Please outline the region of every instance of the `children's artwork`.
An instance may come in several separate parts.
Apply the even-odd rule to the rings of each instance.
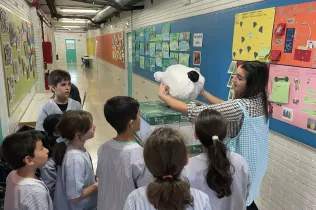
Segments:
[[[181,34],[177,33],[171,33],[170,36],[170,41],[179,41],[179,35]]]
[[[170,29],[171,25],[169,24],[163,24],[162,29],[162,40],[165,41],[169,41],[170,37],[169,38],[170,33]]]
[[[190,51],[190,32],[182,32],[180,33],[179,42],[179,51]]]
[[[161,41],[157,41],[156,44],[156,50],[158,51],[162,51],[162,42]]]
[[[9,32],[9,24],[8,15],[5,9],[1,8],[0,9],[0,14],[1,28],[1,32],[4,34],[8,34]]]
[[[14,76],[12,75],[7,78],[8,92],[9,98],[9,102],[12,103],[15,97],[16,90],[15,89],[15,85]]]
[[[144,34],[145,32],[144,36],[145,34],[145,41],[148,42],[150,41],[150,33],[149,28],[145,28]]]
[[[140,51],[138,50],[136,50],[135,53],[135,61],[138,62],[139,62]]]
[[[17,32],[13,24],[13,23],[10,22],[9,25],[9,30],[10,40],[10,44],[14,47],[16,47],[17,41]]]
[[[26,64],[26,68],[25,72],[26,70],[26,75],[27,81],[30,81],[30,70],[31,72],[30,65],[28,64]]]
[[[237,72],[237,61],[232,61],[228,70],[228,73],[231,74],[236,74]]]
[[[161,43],[162,39],[162,34],[156,34],[156,42],[160,41]]]
[[[167,42],[163,42],[162,45],[163,58],[169,58],[169,43]]]
[[[272,110],[273,110],[272,117],[279,120],[296,126],[308,130],[315,132],[310,126],[311,124],[309,119],[316,119],[316,77],[315,70],[307,68],[297,67],[278,65],[270,64],[270,71],[268,87],[268,91],[270,96],[269,100],[272,101]],[[274,95],[276,91],[284,91],[289,97],[284,99],[284,95]],[[282,86],[276,86],[278,84],[283,83],[291,84],[284,87]],[[276,101],[284,102],[289,101],[287,103],[283,103],[273,102],[276,98]],[[274,88],[282,88],[279,90],[274,90]],[[289,93],[287,94],[287,90],[289,85]]]
[[[145,46],[144,42],[141,42],[140,45],[140,55],[143,56],[145,55]]]
[[[252,11],[236,14],[235,17],[234,34],[233,41],[232,56],[233,60],[252,60],[269,61],[267,53],[261,60],[258,56],[262,48],[270,47],[271,45],[272,34],[274,19],[275,12],[275,8],[269,8],[265,9]]]
[[[163,57],[163,53],[161,52],[156,51],[156,57],[161,58]]]
[[[233,84],[233,81],[232,81],[234,77],[234,75],[230,75],[229,79],[227,83],[227,87],[232,88]]]
[[[136,40],[136,30],[132,30],[132,40]]]
[[[173,41],[170,41],[170,50],[173,51],[178,51],[179,49],[179,42],[175,40],[171,40]]]
[[[197,65],[200,66],[201,64],[201,51],[194,51],[193,56],[194,54],[193,59],[193,65]]]
[[[228,100],[233,100],[235,97],[235,93],[233,89],[230,89],[229,92],[228,96]]]
[[[170,53],[170,65],[174,65],[179,63],[179,53],[171,52]]]
[[[150,70],[150,58],[146,57],[145,57],[145,64],[144,62],[145,68],[146,70]]]
[[[15,81],[19,81],[20,72],[19,72],[20,70],[19,63],[18,59],[14,59],[16,60],[13,60],[13,71],[14,79]]]
[[[185,53],[179,53],[179,64],[181,64],[185,66],[189,67],[189,61],[190,55]]]
[[[286,6],[277,7],[275,17],[274,30],[272,42],[272,52],[277,52],[277,59],[271,59],[273,63],[295,66],[305,67],[312,68],[316,68],[316,26],[315,22],[316,16],[316,1],[311,1],[311,2]]]
[[[145,57],[144,56],[140,56],[140,67],[141,69],[145,69]]]
[[[272,85],[271,100],[273,102],[279,103],[286,104],[289,102],[289,95],[290,87],[290,83],[287,78],[287,77],[282,80],[278,80],[281,79],[276,77],[275,80]]]
[[[195,33],[193,36],[193,47],[202,47],[203,39],[203,33]]]
[[[22,38],[20,33],[17,33],[17,39],[16,46],[16,50],[19,51],[21,50]]]
[[[156,59],[154,58],[150,58],[150,70],[151,72],[155,72],[156,64]]]
[[[156,41],[156,34],[155,27],[150,27],[149,30],[150,41]]]
[[[6,68],[10,67],[12,63],[12,51],[9,43],[7,42],[3,44],[4,54],[5,60],[5,64]]]
[[[162,67],[162,58],[160,57],[156,57],[156,66],[158,67]]]
[[[163,59],[162,68],[164,72],[170,65],[170,63],[169,59]]]
[[[308,129],[313,132],[316,133],[316,120],[314,119],[308,118],[307,126],[307,130]]]
[[[156,55],[156,43],[154,42],[155,43],[150,43],[150,57],[155,57]]]
[[[149,56],[149,49],[150,45],[149,47],[149,42],[145,42],[145,55],[148,56]]]
[[[140,41],[144,41],[145,39],[145,29],[143,28],[142,27],[139,31],[139,33]]]

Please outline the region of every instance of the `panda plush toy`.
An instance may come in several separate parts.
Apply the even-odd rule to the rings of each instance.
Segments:
[[[173,65],[168,67],[164,73],[159,71],[154,73],[154,77],[157,82],[165,84],[169,87],[169,93],[172,97],[182,101],[189,100],[193,100],[197,98],[204,86],[205,79],[196,69],[187,67],[178,63],[177,65]]]

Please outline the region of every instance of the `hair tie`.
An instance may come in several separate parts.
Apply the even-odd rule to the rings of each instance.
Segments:
[[[65,138],[60,137],[56,139],[56,143],[62,143],[62,142],[66,143],[66,138]]]
[[[166,175],[161,178],[164,180],[168,178],[172,179],[174,177],[171,175]]]
[[[212,136],[213,143],[216,144],[216,141],[220,141],[219,140],[218,136],[214,135],[215,136]]]

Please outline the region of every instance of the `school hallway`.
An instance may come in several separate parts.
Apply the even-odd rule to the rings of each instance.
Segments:
[[[66,70],[70,73],[71,77],[71,82],[77,86],[80,92],[81,99],[83,100],[85,91],[87,94],[83,109],[89,112],[93,115],[93,121],[96,126],[96,130],[94,138],[90,140],[86,143],[86,147],[90,154],[93,162],[94,170],[96,170],[97,160],[97,151],[100,145],[111,138],[115,137],[116,133],[114,129],[107,123],[104,117],[103,111],[103,107],[106,101],[110,98],[114,96],[121,95],[119,91],[114,88],[112,77],[103,73],[102,69],[97,70],[96,65],[89,69],[84,70],[81,66],[81,63],[58,63],[57,65],[58,69]]]

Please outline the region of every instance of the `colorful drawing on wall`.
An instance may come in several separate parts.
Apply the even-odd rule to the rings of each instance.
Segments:
[[[179,53],[179,64],[181,64],[185,66],[189,67],[189,59],[190,55],[185,53]]]
[[[156,51],[156,57],[161,58],[163,57],[163,53],[161,52]]]
[[[162,45],[163,58],[169,58],[169,43],[167,42],[163,42]]]
[[[154,42],[155,43],[150,43],[150,57],[155,57],[156,55],[156,43]]]
[[[270,64],[270,73],[269,77],[268,90],[270,97],[270,101],[273,94],[273,86],[275,82],[284,83],[290,83],[288,93],[288,103],[272,103],[272,111],[273,109],[272,117],[279,120],[307,130],[314,130],[307,127],[310,123],[309,119],[316,119],[316,88],[314,84],[316,84],[316,78],[315,69],[278,65]],[[278,100],[285,100],[283,99],[278,99],[284,96],[280,94],[276,96]],[[287,93],[286,88],[288,87],[281,87],[285,93]]]
[[[174,65],[179,63],[179,53],[171,52],[170,53],[170,65]]]
[[[147,42],[151,41],[150,40],[150,33],[149,28],[145,28],[144,33],[146,43]]]
[[[140,45],[140,55],[144,56],[145,54],[145,46],[144,42],[141,42]]]
[[[145,57],[145,61],[144,66],[145,70],[150,70],[150,58],[149,57]]]
[[[201,64],[201,51],[194,51],[193,56],[193,65],[197,65],[200,66]]]
[[[163,59],[162,64],[162,68],[164,72],[170,65],[170,63],[169,59]]]
[[[87,52],[89,56],[95,56],[95,39],[93,38],[87,38],[86,41],[87,48]]]
[[[170,36],[168,35],[170,35],[170,31],[171,25],[169,24],[163,24],[162,27],[162,40],[164,41],[168,41],[170,40]]]
[[[150,27],[149,30],[150,41],[153,42],[151,41],[156,41],[156,34],[155,27]]]
[[[311,1],[307,3],[292,5],[287,6],[277,7],[276,11],[273,36],[272,43],[272,51],[275,55],[271,59],[273,63],[296,66],[312,68],[316,68],[316,25],[315,21],[316,17],[316,2]]]
[[[150,42],[145,42],[145,55],[148,56],[149,56],[150,52],[149,46],[150,48],[149,43]]]
[[[228,73],[231,74],[236,74],[237,72],[237,65],[238,67],[237,61],[232,61],[228,70]]]
[[[234,77],[234,75],[230,75],[229,79],[227,83],[227,87],[232,88],[233,84],[233,81],[232,81]]]
[[[235,97],[235,93],[233,89],[230,89],[228,96],[228,100],[233,100]]]
[[[269,61],[268,56],[270,52],[265,53],[269,53],[260,58],[258,56],[260,52],[263,48],[271,47],[271,42],[275,11],[275,8],[268,8],[266,9],[253,11],[242,13],[236,14],[235,19],[234,34],[233,41],[232,56],[233,60],[252,60]]]
[[[182,32],[180,33],[179,42],[179,51],[190,51],[190,32]]]
[[[162,42],[161,41],[157,41],[156,44],[156,50],[158,51],[162,51]]]
[[[160,41],[161,43],[162,39],[162,34],[156,34],[156,42]]]
[[[142,27],[139,31],[139,33],[140,41],[144,41],[145,39],[145,29],[143,28]]]
[[[139,62],[140,51],[138,50],[136,50],[135,54],[135,58],[136,62]]]
[[[116,33],[112,33],[96,37],[96,40],[99,46],[104,46],[98,48],[97,57],[106,61],[121,68],[125,69],[125,48],[124,33],[122,32],[118,32]]]
[[[156,64],[156,59],[154,58],[150,58],[150,70],[151,72],[155,72]]]
[[[162,67],[162,58],[158,57],[156,57],[156,66],[158,67]]]
[[[179,49],[179,33],[171,33],[170,36],[170,50],[173,51],[178,51]]]
[[[141,69],[145,69],[145,57],[144,56],[140,56],[140,67]]]

